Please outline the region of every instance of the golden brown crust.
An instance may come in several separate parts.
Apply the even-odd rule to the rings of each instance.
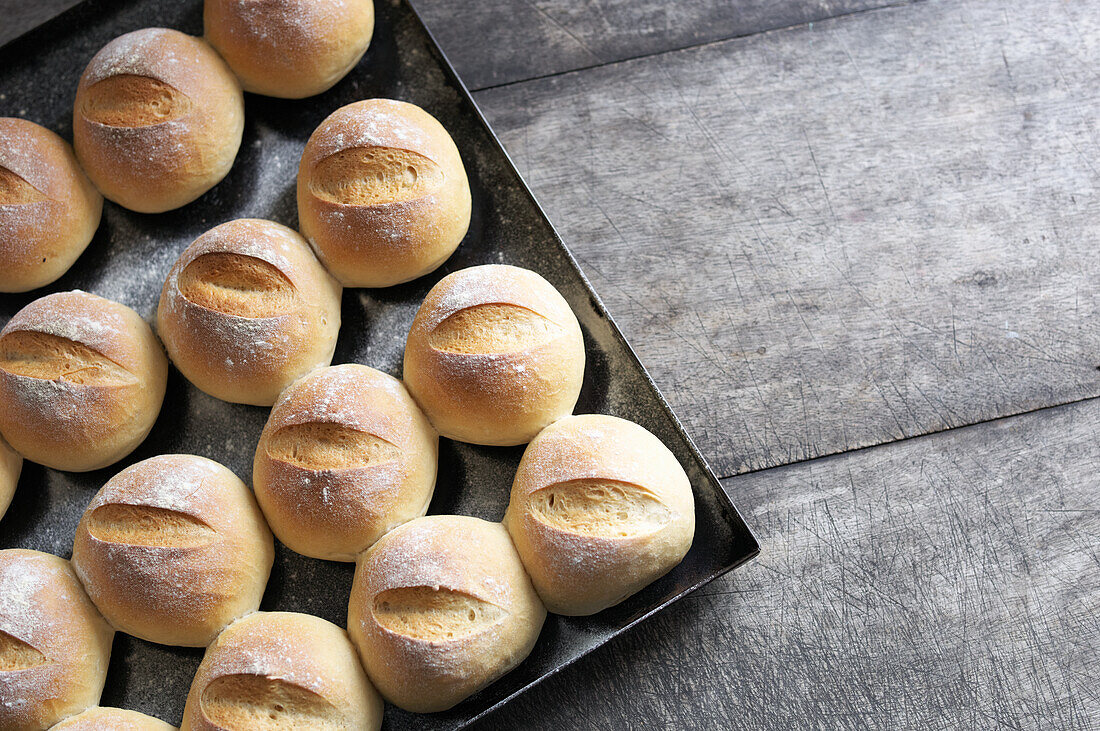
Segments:
[[[346,286],[383,287],[408,281],[434,270],[446,260],[460,243],[469,225],[471,206],[469,185],[460,155],[447,131],[429,114],[413,104],[391,100],[371,98],[337,109],[315,130],[303,152],[299,168],[297,190],[300,229],[332,274]]]
[[[23,461],[21,456],[11,448],[0,434],[0,520],[4,516],[11,502],[18,483]]]
[[[177,728],[163,721],[135,711],[103,707],[95,707],[66,719],[54,727],[49,731],[177,731]]]
[[[530,653],[545,619],[545,611],[525,573],[509,537],[501,525],[463,516],[429,516],[415,519],[386,534],[358,560],[349,607],[349,631],[372,681],[386,699],[402,708],[416,712],[436,712],[451,707],[514,668]]]
[[[98,703],[107,671],[113,636],[113,632],[86,595],[68,562],[58,557],[36,551],[11,549],[0,551],[0,727],[8,731],[38,731]]]
[[[204,0],[204,24],[206,40],[219,52],[236,74],[246,91],[282,98],[303,98],[326,91],[341,79],[359,62],[370,44],[374,23],[373,0]]]
[[[225,401],[270,406],[287,386],[302,375],[331,362],[340,325],[340,287],[323,268],[299,234],[276,223],[257,219],[239,219],[222,224],[201,235],[182,253],[166,279],[158,309],[158,329],[173,362],[190,381],[204,391]]]
[[[319,731],[374,731],[381,727],[383,703],[362,669],[346,631],[331,623],[310,615],[285,612],[256,612],[234,622],[209,646],[189,691],[182,727],[183,731],[220,731],[228,728],[273,731],[290,728],[315,729]]]
[[[72,563],[93,601],[115,628],[146,640],[172,645],[205,646],[231,621],[258,608],[273,561],[273,539],[249,490],[231,471],[214,461],[191,455],[162,455],[136,463],[110,479],[90,503],[77,527]]]
[[[561,295],[544,279],[534,272],[510,266],[489,265],[460,270],[442,279],[427,295],[411,325],[404,356],[404,381],[440,434],[456,440],[489,445],[513,445],[527,442],[544,427],[573,410],[582,385],[585,359],[582,335],[575,316]]]
[[[102,195],[125,207],[142,212],[161,212],[187,204],[215,185],[229,172],[240,144],[244,120],[243,97],[238,82],[222,59],[203,40],[165,28],[148,28],[121,35],[102,48],[88,64],[78,85],[73,115],[74,144],[77,156]]]
[[[0,331],[0,430],[14,448],[30,460],[58,469],[84,471],[104,467],[122,458],[144,440],[157,418],[164,397],[167,374],[167,359],[151,329],[137,313],[121,304],[85,292],[75,291],[48,295],[26,305]]]
[[[632,595],[676,566],[690,548],[694,532],[694,502],[690,483],[681,465],[663,443],[640,425],[603,414],[565,417],[545,429],[528,445],[517,472],[504,522],[543,602],[551,612],[567,615],[591,615]]]
[[[48,129],[22,119],[0,117],[0,292],[22,292],[46,285],[66,272],[89,244],[99,224],[102,208],[102,197],[80,167],[69,144]]]
[[[317,558],[350,561],[393,527],[425,513],[434,491],[439,438],[400,381],[366,366],[348,364],[317,370],[291,385],[278,400],[262,433],[254,458],[253,481],[257,498],[276,536],[294,551]]]

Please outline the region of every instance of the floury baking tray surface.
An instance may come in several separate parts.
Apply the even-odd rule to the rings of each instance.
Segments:
[[[376,0],[377,23],[368,54],[344,80],[322,95],[295,102],[247,95],[243,144],[232,171],[217,187],[184,208],[157,215],[136,214],[106,202],[101,226],[89,248],[63,278],[46,288],[19,295],[0,295],[0,324],[33,299],[48,293],[80,288],[122,302],[152,320],[163,281],[179,253],[201,233],[219,223],[241,217],[266,218],[297,228],[295,184],[299,156],[311,132],[333,109],[363,98],[386,97],[414,102],[435,116],[451,133],[467,166],[474,203],[470,231],[456,253],[436,272],[407,284],[382,290],[346,289],[342,301],[343,323],[333,364],[356,361],[400,377],[404,340],[417,307],[430,288],[447,273],[476,264],[505,263],[537,270],[560,290],[580,320],[587,352],[585,381],[576,413],[608,413],[640,423],[663,440],[685,466],[694,490],[697,515],[695,542],[681,566],[623,603],[590,618],[549,616],[533,652],[517,669],[448,712],[420,716],[387,706],[386,729],[460,729],[700,586],[755,556],[759,546],[606,311],[414,9],[407,2]],[[69,557],[78,519],[95,492],[115,473],[136,461],[164,453],[194,453],[219,461],[250,482],[253,454],[269,409],[223,403],[196,390],[173,368],[162,412],[148,439],[123,462],[91,473],[63,473],[26,462],[13,504],[0,524],[0,548],[31,548]],[[79,76],[91,56],[112,38],[141,27],[163,26],[201,35],[202,3],[198,0],[89,0],[0,49],[0,116],[19,116],[41,124],[71,140],[71,105]],[[158,646],[119,633],[116,638],[102,704],[140,710],[178,725],[202,650]],[[457,513],[497,521],[502,518],[522,448],[477,447],[441,439],[438,483],[429,514]],[[304,558],[277,544],[275,563],[261,609],[307,612],[344,626],[354,565]]]

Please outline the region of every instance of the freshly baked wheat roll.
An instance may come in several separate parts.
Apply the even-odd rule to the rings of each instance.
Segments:
[[[51,729],[51,731],[177,731],[177,727],[155,718],[135,711],[102,707],[95,707],[68,718]]]
[[[331,362],[340,325],[340,285],[326,272],[301,236],[285,226],[266,220],[242,219],[221,224],[201,235],[181,255],[167,277],[160,300],[157,317],[158,331],[173,362],[196,387],[218,398],[231,402],[270,406],[287,386],[305,373]]]
[[[27,459],[59,470],[84,471],[106,467],[128,454],[144,440],[157,419],[166,389],[167,359],[150,326],[135,312],[126,306],[86,292],[74,291],[48,295],[34,301],[16,313],[0,333],[0,431],[10,444]]]
[[[204,25],[206,39],[223,57],[239,79],[245,91],[276,97],[298,99],[318,94],[333,86],[357,64],[369,46],[374,26],[374,8],[371,0],[204,0]]]
[[[87,247],[99,225],[102,209],[102,197],[81,169],[68,143],[50,130],[23,119],[0,117],[0,292],[22,292],[46,285],[63,275]]]
[[[467,232],[471,213],[471,197],[466,173],[454,142],[439,122],[421,108],[405,102],[370,98],[335,110],[312,134],[302,154],[297,183],[299,226],[326,266],[347,287],[386,287],[413,279],[436,269],[453,253]]]
[[[389,529],[425,513],[433,495],[437,468],[438,436],[399,380],[363,365],[348,364],[316,370],[290,386],[277,401],[263,430],[254,458],[253,481],[256,497],[276,537],[293,550],[311,557],[350,562]]]
[[[79,81],[73,112],[74,148],[85,171],[106,198],[137,212],[154,213],[177,208],[193,201],[224,178],[232,166],[242,138],[244,119],[243,96],[237,79],[216,52],[200,39],[166,28],[148,28],[127,33],[111,41],[92,58]]]
[[[68,561],[52,555],[30,550],[0,550],[0,727],[6,731],[41,731],[66,717],[98,704],[106,676],[114,633],[87,597]]]
[[[675,457],[659,439],[639,425],[608,415],[567,416],[543,430],[527,447],[516,474],[504,523],[547,610],[562,615],[590,615],[622,601],[669,571],[681,561],[691,546],[695,528],[694,501],[689,479]]]
[[[18,482],[22,466],[22,457],[12,449],[0,434],[0,520],[4,516],[13,498]]]
[[[344,629],[311,615],[282,612],[259,612],[244,617],[227,627],[207,650],[189,691],[181,729],[185,731],[221,731],[228,729],[255,731],[282,731],[286,729],[309,729],[313,731],[375,731],[381,727],[383,702],[365,674]]]
[[[530,441],[542,428],[573,410],[581,390],[585,359],[583,341],[578,322],[566,301],[547,281],[532,271],[504,265],[486,265],[460,270],[445,277],[429,292],[412,322],[404,354],[404,382],[441,435],[461,441],[489,445],[515,445]]]
[[[71,562],[93,601],[114,628],[146,640],[170,645],[205,646],[231,621],[258,608],[273,562],[273,539],[249,490],[239,478],[218,462],[192,455],[162,455],[136,463],[111,478],[91,501],[77,528]]]
[[[504,528],[499,524],[462,516],[427,516],[410,521],[386,534],[358,559],[348,611],[349,631],[369,676],[385,699],[406,710],[425,713],[446,710],[513,669],[531,652],[545,619],[545,611]]]

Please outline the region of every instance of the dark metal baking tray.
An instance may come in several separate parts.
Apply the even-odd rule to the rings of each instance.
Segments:
[[[135,214],[108,203],[96,239],[68,274],[49,287],[22,295],[0,295],[0,323],[37,296],[78,288],[121,301],[151,320],[164,278],[180,251],[200,233],[220,222],[241,217],[267,218],[296,228],[295,179],[300,152],[314,127],[337,107],[367,97],[390,97],[417,103],[438,118],[454,137],[468,170],[473,197],[473,215],[469,233],[455,255],[437,272],[408,284],[381,290],[348,289],[342,298],[343,323],[334,363],[359,362],[399,376],[405,335],[415,311],[428,289],[449,272],[481,263],[506,263],[537,270],[560,290],[576,312],[584,333],[589,362],[577,413],[609,413],[638,422],[664,440],[685,467],[695,492],[697,515],[696,541],[681,566],[618,606],[586,619],[549,616],[533,653],[519,668],[448,712],[421,716],[386,707],[386,729],[450,729],[464,727],[661,609],[757,554],[758,544],[601,303],[414,9],[401,0],[376,0],[377,23],[373,41],[363,61],[337,86],[320,96],[296,102],[246,95],[246,122],[241,152],[226,180],[195,202],[177,211],[154,215]],[[0,524],[0,548],[23,547],[70,557],[74,529],[87,502],[108,478],[132,462],[162,453],[195,453],[220,461],[249,482],[253,455],[268,409],[223,403],[198,391],[172,369],[163,410],[149,438],[125,461],[103,470],[84,474],[63,473],[26,462],[13,505]],[[71,139],[71,104],[79,76],[91,56],[114,36],[142,27],[163,26],[201,35],[200,0],[89,0],[0,49],[0,115],[28,118]],[[177,724],[202,650],[163,647],[118,634],[102,703],[143,711]],[[428,512],[466,514],[495,521],[501,519],[522,448],[479,447],[441,440],[438,487]],[[262,609],[308,612],[343,626],[354,565],[307,559],[279,546]]]

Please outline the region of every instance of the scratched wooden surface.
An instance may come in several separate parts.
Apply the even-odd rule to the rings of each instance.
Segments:
[[[486,728],[622,728],[642,723],[657,728],[1100,728],[1100,510],[1100,400],[1100,325],[1097,321],[1100,155],[1100,16],[1085,2],[996,0],[763,0],[658,2],[654,0],[500,0],[472,3],[420,0],[418,7],[471,88],[477,100],[636,349],[762,540],[763,555],[538,688],[482,725]],[[0,0],[0,39],[72,0]]]

